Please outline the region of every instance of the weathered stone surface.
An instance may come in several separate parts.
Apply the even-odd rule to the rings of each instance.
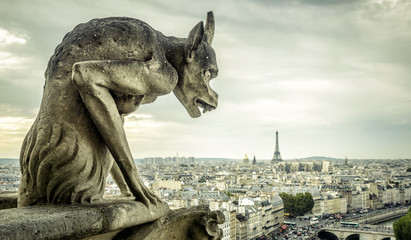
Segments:
[[[0,210],[3,209],[16,208],[17,206],[17,201],[18,197],[17,193],[0,193]]]
[[[20,239],[24,240],[29,239],[77,239],[86,238],[90,239],[94,236],[100,234],[106,234],[106,239],[110,239],[119,231],[125,228],[153,221],[159,218],[169,211],[168,207],[160,204],[157,208],[152,206],[149,208],[140,202],[119,200],[117,201],[112,200],[110,203],[92,204],[64,205],[42,205],[2,210],[0,212],[0,239]],[[104,239],[101,236],[97,239]]]
[[[173,92],[193,118],[201,116],[200,107],[206,112],[217,108],[217,93],[210,88],[209,81],[217,76],[218,71],[215,53],[211,46],[214,33],[214,17],[209,11],[205,27],[201,21],[190,32],[187,38],[178,38],[165,36],[140,20],[122,17],[95,19],[79,25],[66,35],[50,60],[46,71],[44,91],[39,113],[23,143],[20,159],[22,177],[19,192],[19,206],[27,206],[47,203],[53,204],[90,203],[99,201],[104,193],[104,186],[107,175],[110,171],[124,195],[131,195],[148,207],[162,205],[162,201],[143,184],[138,174],[123,127],[124,117],[135,110],[142,104],[152,103],[158,96]],[[164,212],[156,216],[167,214],[165,206]]]
[[[172,239],[185,240],[207,240],[212,239],[214,240],[221,239],[222,235],[222,230],[217,226],[225,222],[224,215],[219,211],[210,212],[209,208],[205,206],[198,206],[185,209],[181,209],[171,212],[165,217],[163,217],[153,222],[125,229],[118,234],[114,239],[121,240],[119,239],[130,240],[150,240],[154,239],[159,240],[168,240]]]
[[[107,239],[152,240],[166,240],[173,239],[186,240],[221,239],[222,231],[217,225],[225,222],[224,215],[219,211],[210,212],[208,206],[200,206],[170,211],[163,205],[148,208],[140,202],[121,199],[111,199],[107,203],[95,204],[49,205],[38,205],[34,206],[0,210],[0,239],[9,240],[44,239],[78,239],[89,240],[94,239],[103,240]],[[164,212],[168,213],[162,217]]]

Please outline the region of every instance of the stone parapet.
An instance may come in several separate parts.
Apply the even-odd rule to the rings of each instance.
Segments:
[[[0,211],[0,239],[6,240],[25,239],[128,239],[138,240],[159,239],[157,240],[168,239],[172,236],[176,239],[221,239],[221,230],[217,225],[224,222],[224,217],[221,212],[211,212],[206,205],[173,211],[166,209],[166,205],[148,208],[140,202],[121,199],[112,199],[104,203],[73,205],[39,205],[28,207],[4,209]],[[164,218],[158,214],[164,214],[165,210],[169,212]]]
[[[0,210],[3,209],[15,208],[17,207],[17,203],[18,195],[16,192],[7,192],[5,193],[0,193]]]
[[[223,233],[217,224],[221,224],[225,222],[224,214],[220,211],[214,211],[210,212],[208,206],[203,205],[199,206],[179,209],[171,212],[165,217],[159,219],[154,222],[149,223],[125,229],[117,235],[114,239],[141,240],[153,240],[151,239],[161,240],[178,239],[183,240],[187,239],[200,240],[214,240],[221,239]]]
[[[0,211],[0,239],[78,239],[90,237],[100,234],[115,233],[127,228],[156,220],[164,213],[166,205],[162,205],[157,209],[151,206],[150,209],[140,202],[134,201],[114,200],[106,203],[74,205],[42,205],[27,207],[6,209]],[[112,235],[104,238],[111,239]]]

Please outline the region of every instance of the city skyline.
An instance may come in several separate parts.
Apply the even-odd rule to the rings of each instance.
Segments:
[[[104,1],[56,1],[5,1],[0,10],[0,158],[17,158],[24,137],[36,117],[40,104],[47,62],[64,35],[78,24],[97,17],[124,16],[141,19],[165,35],[186,37],[193,26],[200,21],[205,21],[207,11],[213,10],[216,20],[216,33],[213,44],[219,66],[219,75],[211,84],[220,96],[217,109],[196,119],[191,118],[172,93],[142,107],[126,118],[125,127],[134,158],[174,156],[177,152],[180,156],[208,157],[240,159],[247,153],[260,159],[271,159],[275,149],[275,133],[278,128],[282,158],[289,159],[316,156],[356,159],[376,159],[411,158],[411,81],[411,47],[410,43],[411,2],[390,0],[330,1],[218,1],[197,2],[184,0],[174,1]]]

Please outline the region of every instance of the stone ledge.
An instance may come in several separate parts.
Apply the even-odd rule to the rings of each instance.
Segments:
[[[114,240],[167,240],[171,239],[186,240],[203,240],[208,239],[213,240],[217,240],[221,239],[223,233],[218,224],[224,223],[225,219],[223,213],[220,211],[210,211],[209,206],[201,205],[188,208],[184,208],[172,211],[166,216],[155,221],[125,229],[115,236]]]
[[[28,207],[0,210],[0,239],[71,239],[92,238],[96,235],[119,231],[126,228],[154,221],[162,216],[169,211],[168,206],[153,207],[150,211],[142,202],[133,201],[120,200],[110,200],[110,202],[97,204],[69,205],[43,205]],[[107,239],[112,239],[108,235]]]
[[[0,210],[3,209],[15,208],[17,207],[17,203],[18,195],[16,192],[3,192],[1,193],[0,194]]]

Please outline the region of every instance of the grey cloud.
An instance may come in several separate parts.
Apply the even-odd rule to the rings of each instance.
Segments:
[[[220,69],[219,77],[213,81],[212,86],[221,95],[218,110],[203,115],[201,119],[191,119],[173,94],[158,99],[156,103],[139,107],[138,113],[150,114],[153,121],[161,121],[171,127],[166,133],[144,133],[144,139],[139,139],[137,134],[131,139],[131,145],[138,156],[144,157],[145,149],[152,154],[155,150],[150,144],[164,144],[163,154],[185,150],[193,155],[242,157],[245,150],[263,158],[270,158],[272,154],[274,130],[279,127],[282,138],[284,156],[293,157],[308,155],[343,154],[351,148],[359,156],[373,155],[378,156],[410,156],[411,152],[406,148],[393,147],[373,153],[361,153],[359,147],[347,142],[354,141],[363,142],[364,151],[373,151],[374,147],[386,142],[372,140],[378,137],[379,131],[392,141],[392,145],[410,144],[411,139],[406,135],[411,127],[405,119],[411,119],[409,104],[411,52],[409,26],[411,27],[410,4],[405,1],[398,1],[397,5],[377,4],[370,1],[245,1],[167,1],[163,0],[147,1],[84,1],[4,1],[0,10],[0,27],[21,34],[27,38],[27,45],[8,46],[0,50],[28,59],[27,65],[17,70],[0,71],[0,108],[2,116],[31,114],[39,107],[44,81],[43,75],[48,59],[64,35],[78,24],[96,17],[117,16],[128,16],[142,19],[164,34],[185,37],[196,23],[204,19],[207,11],[214,10],[217,30],[214,42]],[[304,87],[313,82],[324,83],[323,89]],[[170,137],[178,144],[170,145]],[[214,149],[207,141],[215,143]],[[130,121],[142,120],[130,117]],[[316,140],[306,141],[314,136]]]

